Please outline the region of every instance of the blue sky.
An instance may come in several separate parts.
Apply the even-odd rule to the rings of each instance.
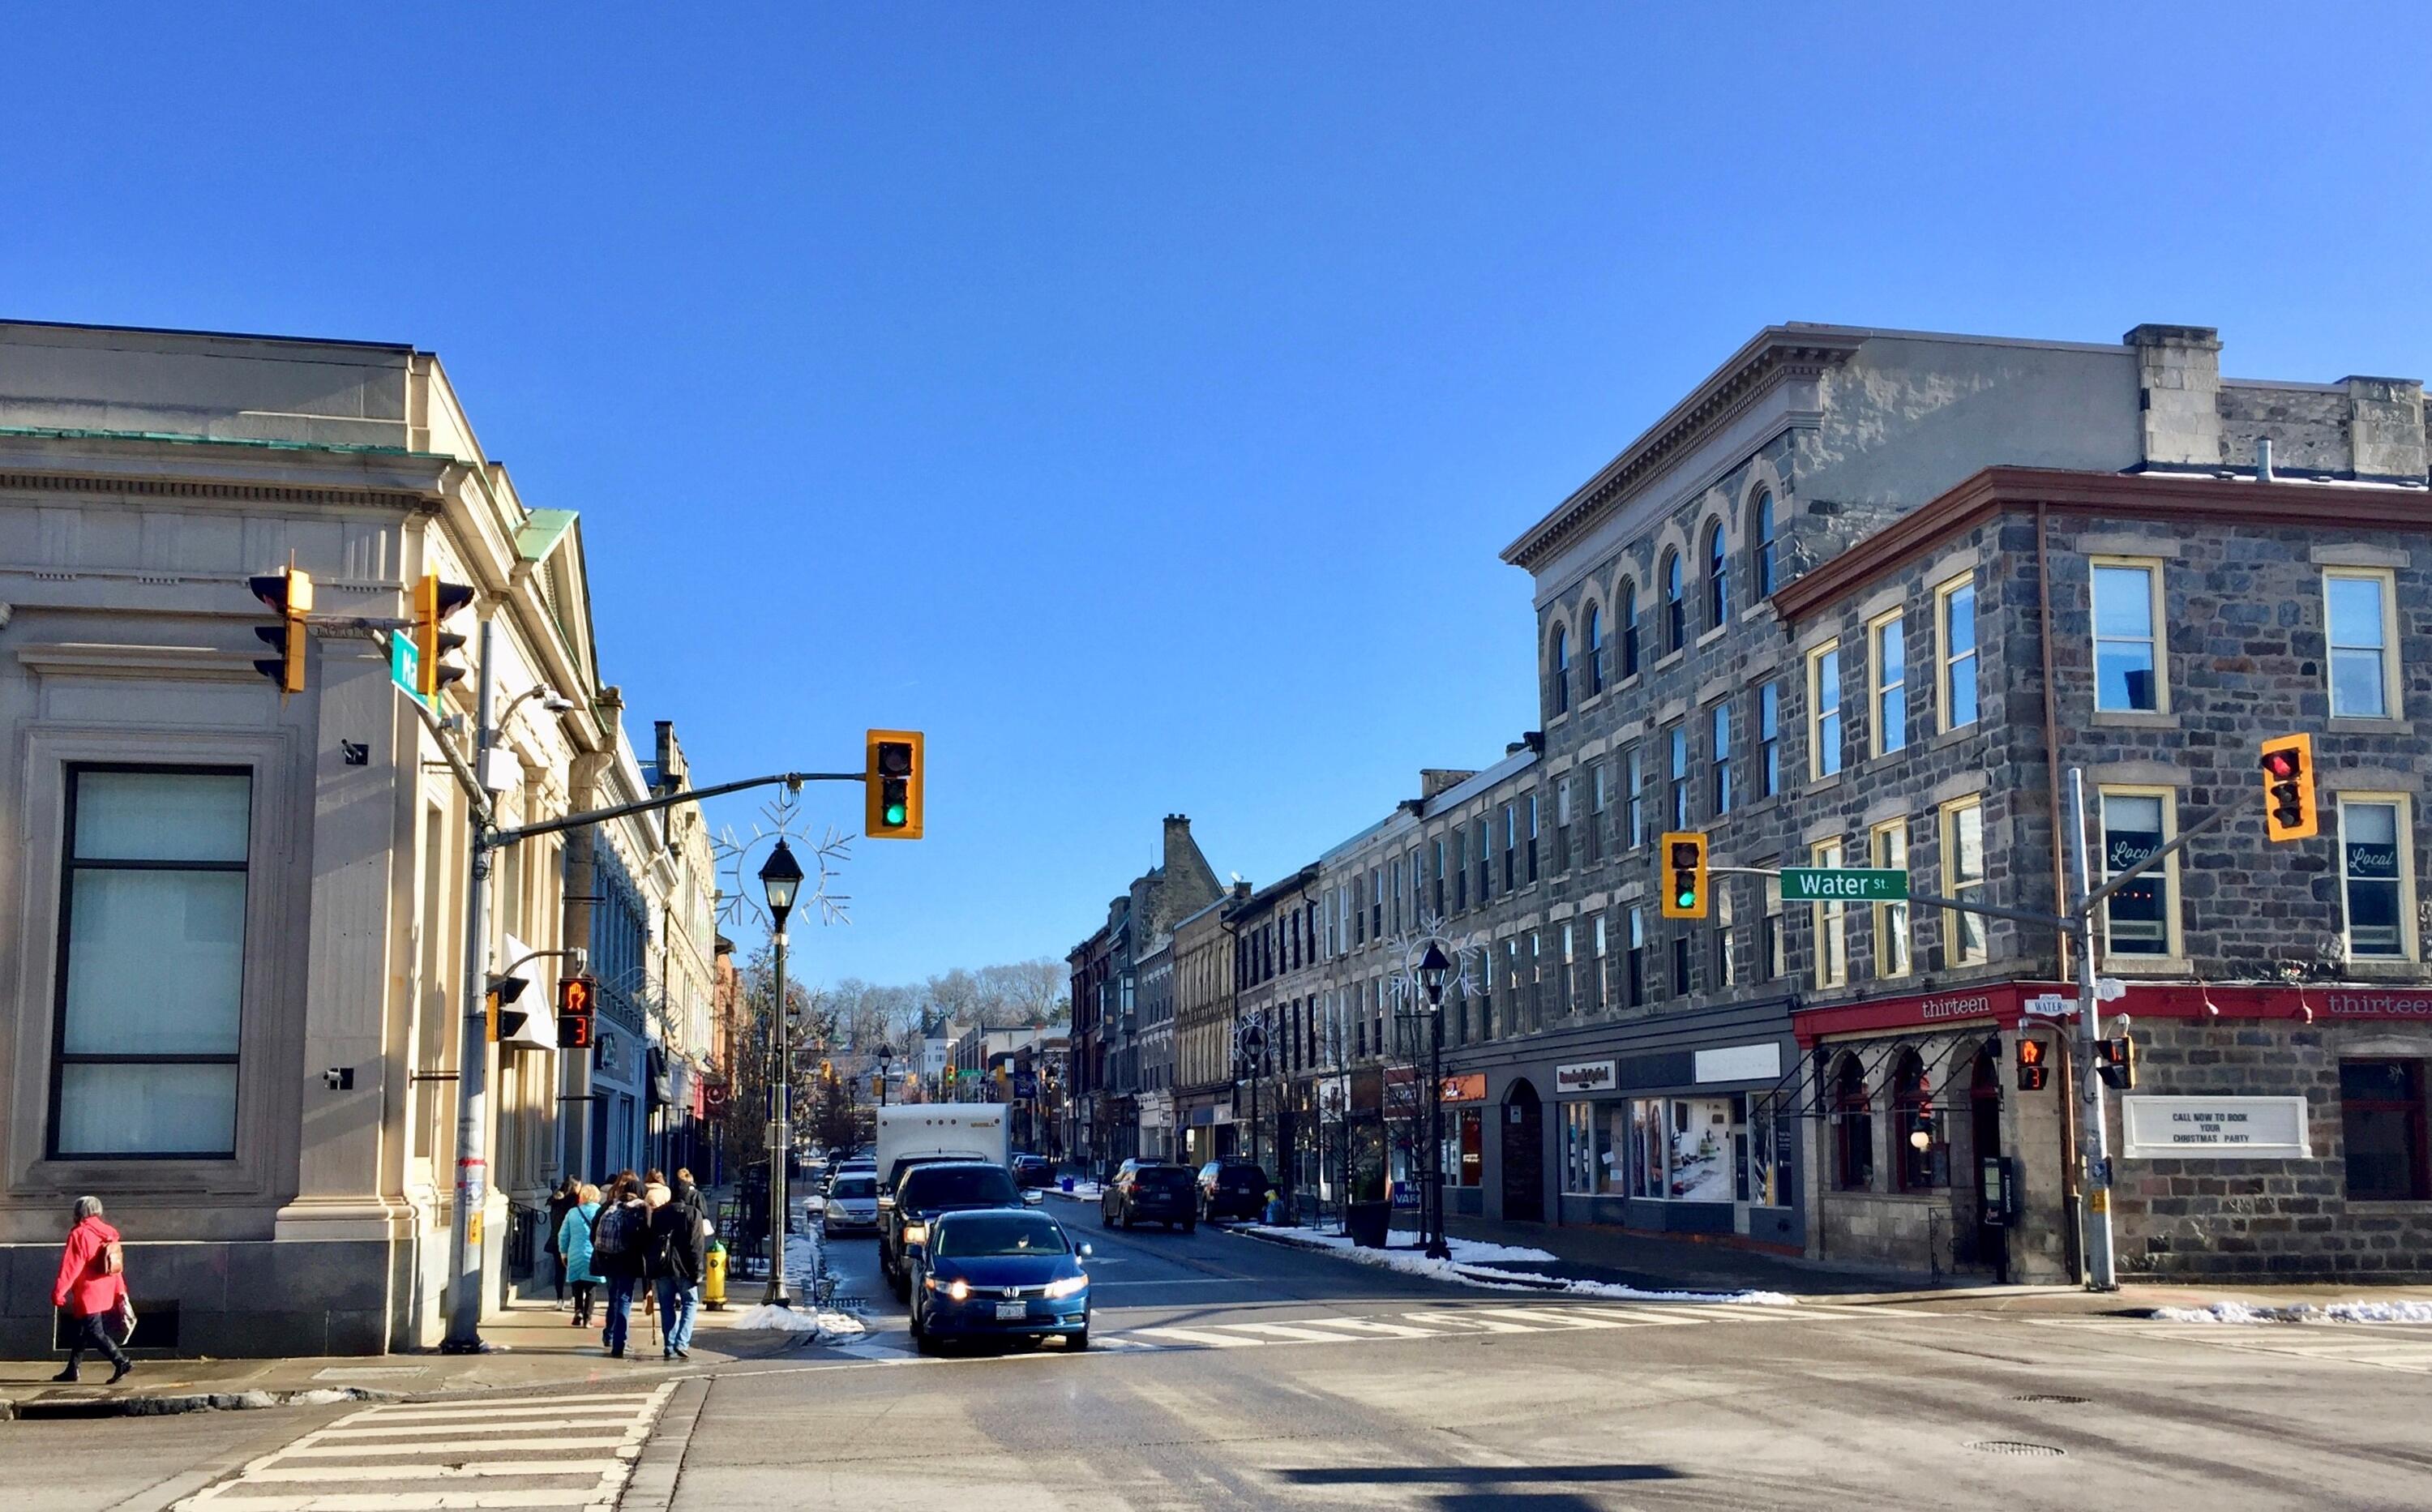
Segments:
[[[75,8],[19,8],[7,19],[11,85],[0,97],[0,315],[398,340],[436,350],[529,502],[583,513],[605,679],[623,686],[635,732],[676,719],[702,782],[788,766],[853,766],[868,724],[929,732],[929,840],[856,847],[853,926],[797,936],[800,970],[888,980],[1070,948],[1155,851],[1162,813],[1189,812],[1214,866],[1264,882],[1386,813],[1427,766],[1488,762],[1533,719],[1528,580],[1495,554],[1763,324],[1786,318],[2106,341],[2144,319],[2220,325],[2232,375],[2426,374],[2426,28],[2409,8],[1743,8],[1013,5],[778,7],[676,19],[643,8],[165,8],[103,23]]]

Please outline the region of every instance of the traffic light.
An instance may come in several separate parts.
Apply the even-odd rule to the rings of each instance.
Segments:
[[[2265,817],[2268,839],[2275,842],[2311,838],[2320,832],[2310,735],[2295,734],[2266,740],[2259,749],[2266,801]]]
[[[2017,1041],[2016,1078],[2018,1090],[2030,1092],[2044,1090],[2048,1083],[2050,1069],[2048,1049],[2043,1041],[2022,1033]]]
[[[304,690],[306,680],[306,651],[309,638],[306,619],[313,609],[313,585],[308,572],[291,566],[280,572],[248,577],[249,586],[256,597],[279,614],[279,623],[256,627],[256,636],[279,653],[279,656],[257,659],[253,666],[279,687],[282,697]]]
[[[2119,1037],[2095,1042],[2095,1067],[2103,1081],[2115,1090],[2133,1090],[2136,1083],[2136,1051],[2133,1039],[2124,1034]]]
[[[866,737],[866,835],[872,839],[916,840],[923,837],[924,738],[920,731],[869,730]]]
[[[597,979],[585,974],[560,978],[558,985],[557,1014],[557,1044],[562,1048],[588,1048],[594,1044],[598,986]]]
[[[487,1041],[496,1044],[521,1031],[529,1015],[524,1011],[514,1009],[512,1005],[519,998],[528,983],[521,976],[494,976],[489,977],[485,1002]]]
[[[832,1061],[824,1059],[819,1062],[819,1079],[822,1084],[830,1083],[836,1080]]]
[[[1666,886],[1662,898],[1661,915],[1666,918],[1701,920],[1709,917],[1711,903],[1708,893],[1708,836],[1701,832],[1669,832],[1661,837]]]
[[[414,607],[417,692],[428,701],[444,687],[465,676],[464,668],[443,663],[442,657],[464,647],[465,637],[442,630],[443,621],[469,603],[475,593],[470,586],[444,582],[434,574],[426,574],[415,584]]]

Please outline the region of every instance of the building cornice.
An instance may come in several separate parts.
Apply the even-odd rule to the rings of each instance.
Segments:
[[[2357,529],[2432,532],[2432,493],[2422,488],[2237,479],[2147,472],[2135,474],[2001,467],[1985,468],[1782,587],[1770,599],[1782,623],[1795,623],[1954,535],[2007,510],[2038,507],[2114,517],[2318,528],[2327,521]]]

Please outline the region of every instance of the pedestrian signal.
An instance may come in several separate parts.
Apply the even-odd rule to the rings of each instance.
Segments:
[[[2125,1035],[2095,1042],[2095,1067],[2104,1084],[2116,1090],[2133,1090],[2136,1084],[2136,1050],[2133,1040]]]
[[[303,691],[306,684],[307,618],[314,607],[313,584],[308,572],[291,566],[278,573],[250,576],[247,583],[254,595],[280,616],[277,623],[256,627],[255,635],[279,654],[276,656],[255,660],[254,667],[279,687],[282,697]]]
[[[561,978],[558,984],[557,1019],[557,1044],[562,1048],[588,1048],[595,1043],[598,985],[596,978],[585,974]]]
[[[1661,837],[1666,886],[1661,900],[1661,915],[1665,918],[1706,919],[1712,907],[1708,895],[1708,837],[1702,832],[1670,832]]]
[[[872,839],[918,840],[923,835],[925,758],[923,735],[918,731],[869,730],[866,737],[866,835]]]
[[[2021,1091],[2040,1091],[2046,1089],[2050,1072],[2048,1048],[2041,1040],[2022,1034],[2017,1039],[2017,1088]]]
[[[2259,750],[2266,801],[2265,817],[2268,839],[2273,841],[2293,841],[2317,836],[2320,827],[2310,735],[2294,734],[2264,741]]]

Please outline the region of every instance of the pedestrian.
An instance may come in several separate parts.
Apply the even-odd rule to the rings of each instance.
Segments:
[[[592,1322],[595,1290],[601,1278],[593,1267],[592,1223],[600,1209],[601,1194],[599,1187],[585,1183],[578,1187],[576,1205],[567,1211],[555,1237],[563,1270],[572,1293],[573,1315],[569,1325],[583,1328]]]
[[[63,1383],[77,1381],[82,1354],[89,1349],[107,1356],[115,1367],[108,1384],[115,1385],[133,1369],[133,1363],[109,1333],[113,1323],[131,1335],[133,1321],[124,1273],[124,1259],[120,1232],[103,1218],[103,1202],[94,1196],[77,1198],[53,1292],[54,1308],[64,1308],[76,1323],[66,1366],[53,1380]]]
[[[607,1310],[602,1341],[610,1358],[624,1358],[630,1328],[630,1311],[643,1270],[643,1251],[647,1236],[648,1211],[642,1199],[639,1181],[630,1169],[620,1172],[591,1225],[592,1268],[604,1279],[607,1288]]]
[[[706,1264],[706,1241],[714,1227],[707,1218],[702,1198],[688,1171],[680,1169],[674,1186],[645,1189],[667,1194],[652,1207],[648,1264],[664,1334],[663,1359],[689,1359],[688,1348],[700,1300],[699,1284]]]
[[[548,1202],[545,1250],[554,1261],[554,1279],[556,1300],[561,1305],[566,1301],[569,1278],[565,1252],[560,1241],[560,1234],[566,1215],[580,1201],[581,1180],[568,1173],[552,1193]]]

